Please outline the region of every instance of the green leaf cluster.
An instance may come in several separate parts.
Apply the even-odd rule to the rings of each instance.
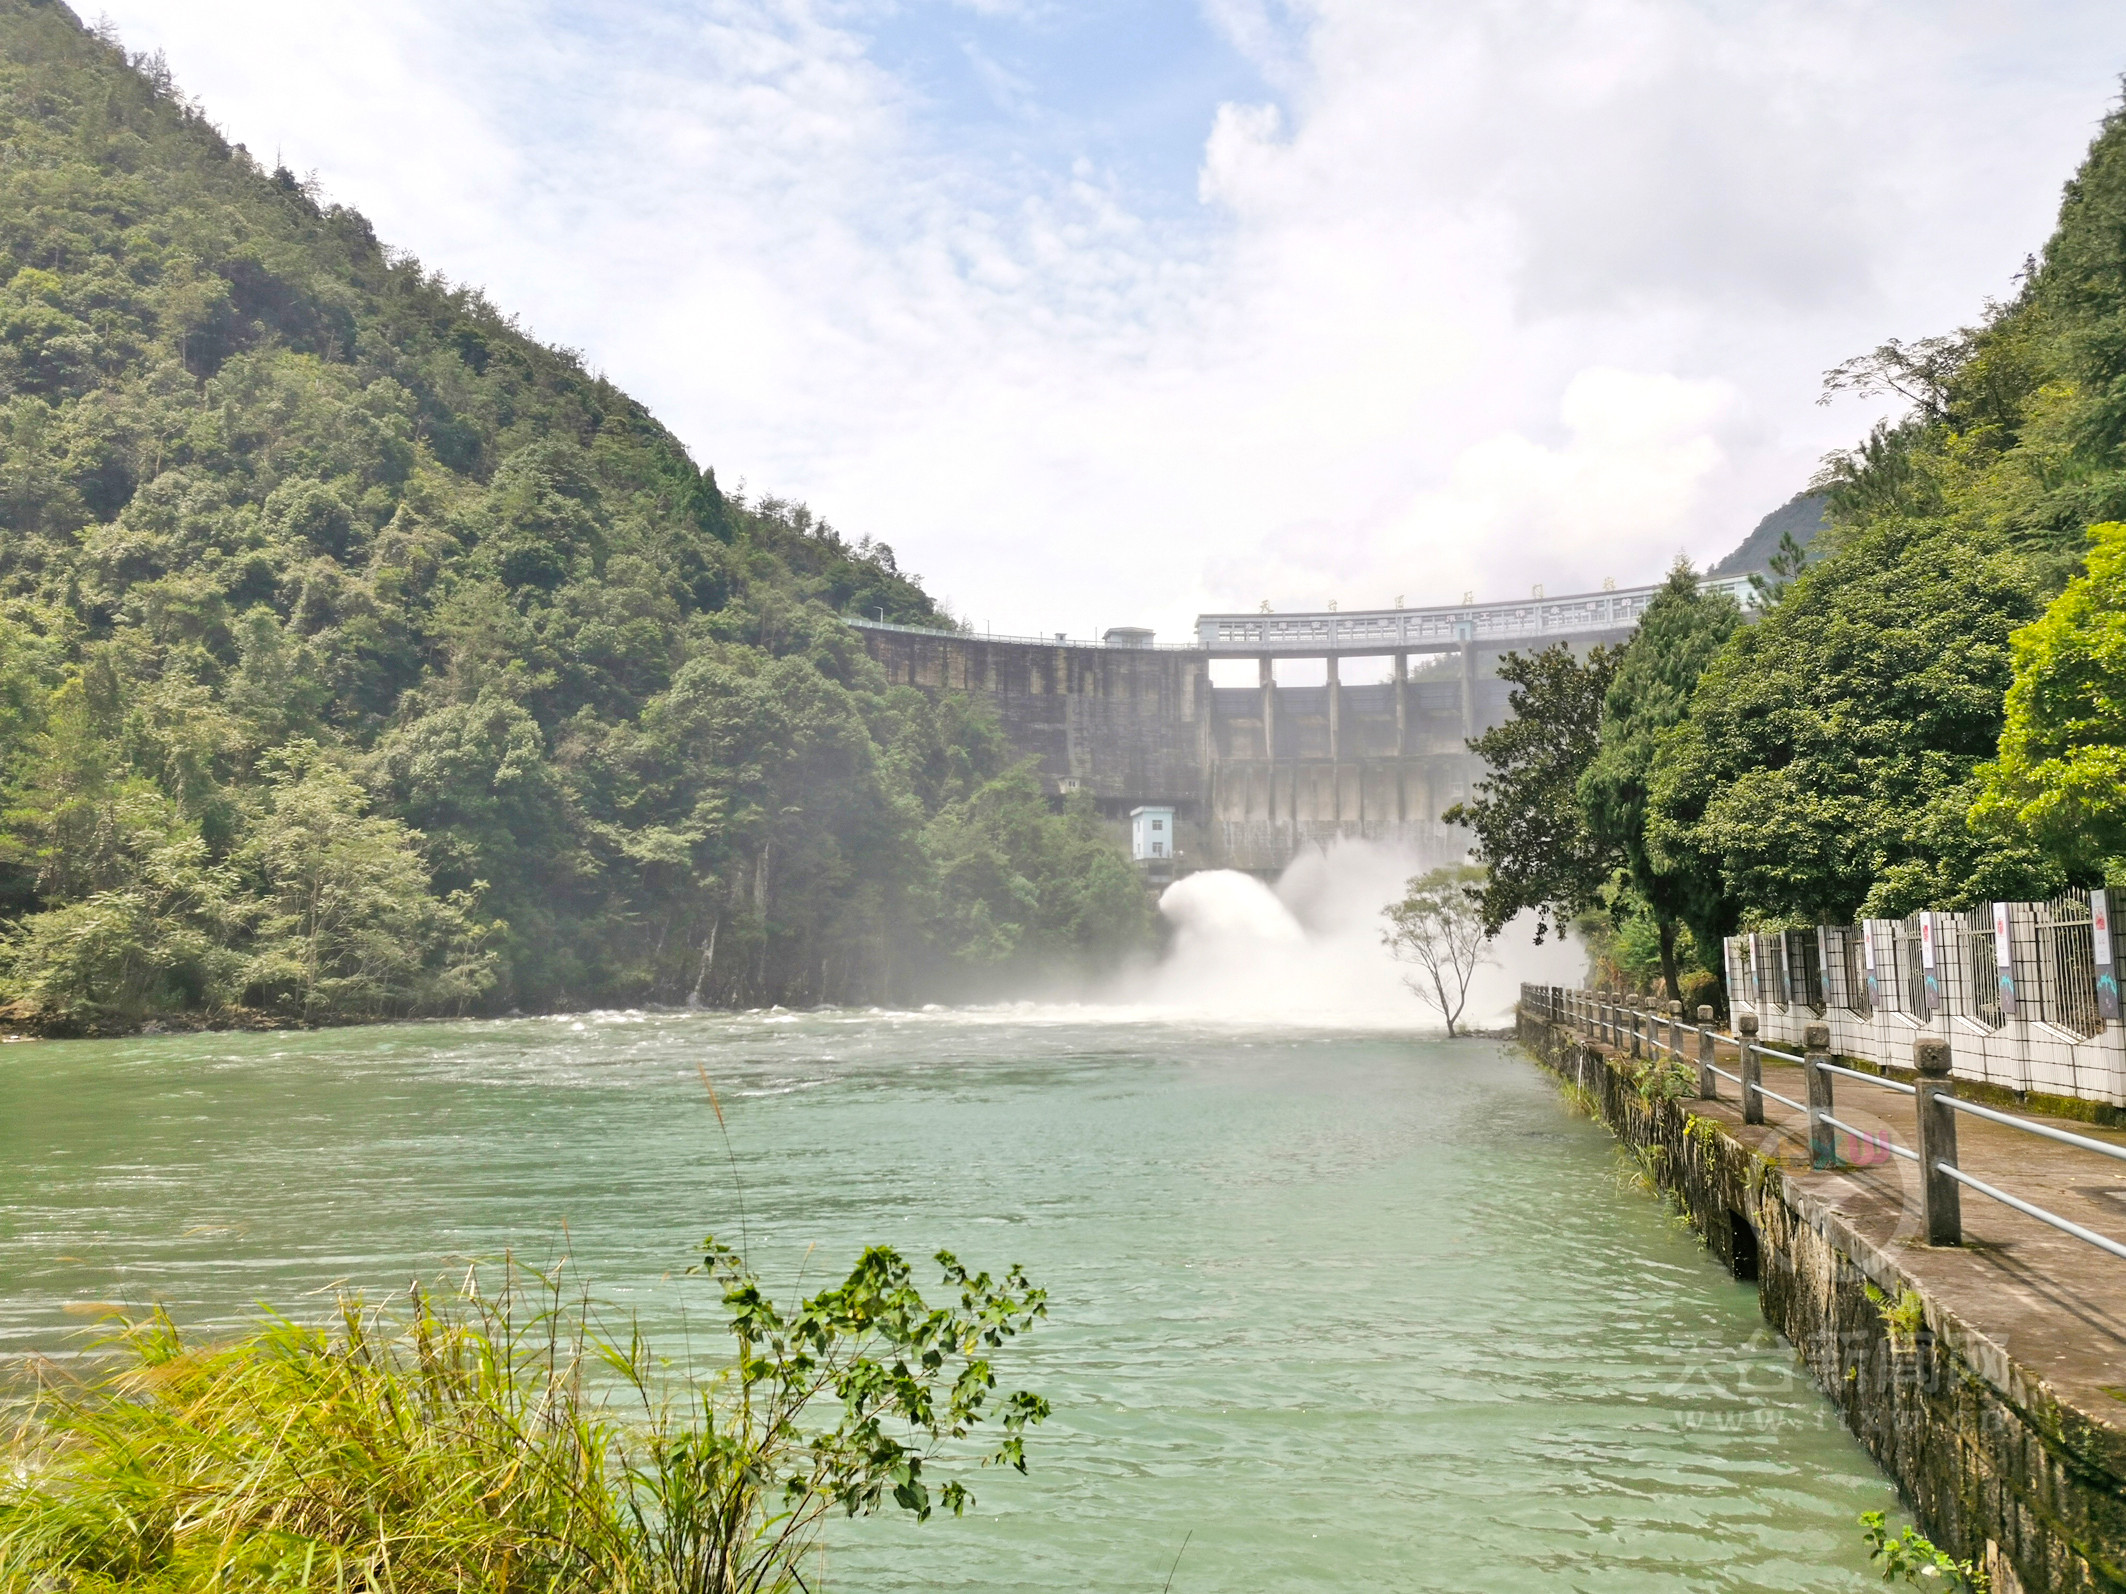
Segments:
[[[1882,1581],[1940,1590],[1944,1594],[1988,1594],[1991,1582],[1982,1568],[1970,1561],[1953,1558],[1909,1525],[1897,1536],[1889,1533],[1883,1512],[1866,1512],[1859,1519],[1864,1541],[1869,1547],[1871,1562],[1883,1562]]]
[[[2094,879],[2126,875],[2126,524],[2109,522],[2093,527],[2085,572],[2070,583],[2039,620],[2013,635],[2014,677],[2008,690],[1998,759],[1977,771],[1981,789],[1973,817],[1989,830],[2028,837],[2073,876]]]
[[[1144,943],[1151,916],[1124,858],[1088,812],[1052,813],[978,708],[890,687],[839,615],[951,625],[884,544],[846,538],[798,504],[726,492],[651,415],[569,352],[540,345],[484,298],[380,244],[363,218],[227,142],[162,69],[38,0],[0,0],[0,924],[0,997],[14,1021],[75,1033],[241,1006],[307,1020],[647,1000],[736,1004],[903,999],[1043,961],[1090,967]]]

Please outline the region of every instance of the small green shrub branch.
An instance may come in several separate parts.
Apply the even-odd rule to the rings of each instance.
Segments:
[[[1989,1594],[1990,1584],[1985,1572],[1971,1561],[1954,1559],[1910,1526],[1894,1538],[1888,1532],[1884,1512],[1866,1512],[1859,1518],[1872,1561],[1883,1562],[1883,1580],[1940,1590],[1944,1594]]]

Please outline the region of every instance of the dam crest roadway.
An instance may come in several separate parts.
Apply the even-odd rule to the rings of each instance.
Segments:
[[[1508,686],[1495,675],[1500,655],[1565,642],[1577,651],[1629,638],[1659,585],[1547,598],[1386,610],[1202,614],[1190,644],[1159,644],[1151,631],[1117,627],[1100,640],[983,635],[849,619],[892,684],[990,698],[1013,749],[1033,764],[1051,796],[1088,791],[1102,817],[1120,829],[1138,808],[1173,810],[1173,855],[1141,860],[1155,881],[1211,867],[1274,875],[1303,850],[1346,839],[1394,845],[1427,866],[1460,860],[1467,833],[1440,823],[1439,813],[1467,797],[1482,768],[1466,742],[1509,718]],[[1326,680],[1319,686],[1278,685],[1279,660],[1324,660]],[[1387,657],[1388,681],[1345,684],[1340,678],[1343,660]],[[1257,660],[1254,685],[1214,686],[1213,661]],[[1746,577],[1702,581],[1748,607],[1754,595]]]

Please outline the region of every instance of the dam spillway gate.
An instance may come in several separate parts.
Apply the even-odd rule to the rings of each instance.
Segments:
[[[1467,797],[1483,769],[1466,742],[1510,717],[1509,688],[1495,673],[1501,654],[1565,641],[1576,650],[1628,638],[1656,587],[1522,603],[1354,613],[1203,615],[1193,644],[1152,646],[1147,632],[1109,632],[1109,641],[993,637],[851,620],[891,683],[933,692],[961,692],[992,701],[1007,737],[1052,795],[1086,790],[1104,817],[1120,825],[1135,806],[1157,805],[1174,809],[1175,872],[1224,867],[1272,875],[1305,849],[1359,838],[1395,846],[1426,866],[1460,860],[1469,834],[1439,821],[1442,811]],[[1320,660],[1326,679],[1319,685],[1279,685],[1274,670],[1279,659]],[[1220,659],[1254,663],[1254,684],[1213,685],[1211,666]],[[1347,660],[1388,659],[1387,680],[1345,683]],[[1707,582],[1726,591],[1746,582]]]

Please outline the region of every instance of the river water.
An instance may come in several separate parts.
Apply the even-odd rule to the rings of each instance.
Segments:
[[[1051,1291],[1051,1316],[1004,1373],[1051,1396],[1056,1414],[1030,1444],[1031,1476],[980,1474],[969,1518],[837,1527],[828,1584],[849,1590],[1160,1590],[1171,1570],[1174,1594],[1310,1589],[1859,1590],[1872,1587],[1853,1518],[1893,1503],[1890,1489],[1758,1319],[1752,1289],[1732,1283],[1659,1203],[1623,1182],[1608,1133],[1568,1112],[1545,1075],[1501,1044],[1022,1008],[918,1013],[612,1014],[285,1034],[22,1045],[0,1051],[0,1347],[55,1352],[79,1344],[85,1302],[162,1300],[185,1322],[231,1321],[261,1301],[302,1313],[336,1280],[381,1293],[467,1256],[570,1253],[579,1272],[669,1337],[683,1304],[698,1329],[715,1304],[682,1270],[704,1231],[746,1240],[770,1282],[819,1281],[871,1241],[920,1257],[946,1245],[975,1267],[1021,1262]],[[728,1154],[696,1068],[714,1081],[729,1119]]]

